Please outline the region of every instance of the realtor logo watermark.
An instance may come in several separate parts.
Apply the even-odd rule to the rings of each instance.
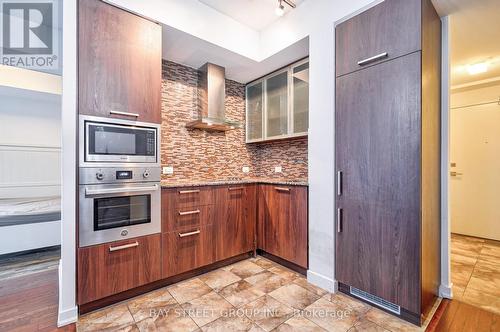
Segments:
[[[31,69],[57,69],[59,66],[58,55],[57,30],[53,28],[56,26],[57,7],[54,3],[54,0],[29,0],[25,1],[21,0],[0,0],[2,12],[1,22],[0,26],[2,30],[1,36],[2,40],[1,59],[1,64],[6,65],[20,67]]]

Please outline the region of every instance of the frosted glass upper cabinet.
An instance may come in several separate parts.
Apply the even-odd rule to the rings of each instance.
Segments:
[[[309,63],[307,58],[291,65],[278,71],[272,73],[247,85],[246,90],[246,143],[258,142],[295,137],[306,136],[308,131],[309,87]]]
[[[246,86],[246,138],[247,142],[258,141],[263,140],[264,134],[263,110],[264,108],[263,102],[264,97],[263,88],[263,81],[259,81]]]
[[[307,134],[308,128],[309,98],[309,62],[302,62],[293,67],[292,68],[292,94],[293,98],[292,113],[292,130],[293,134],[300,134],[302,133]]]
[[[279,138],[288,135],[288,120],[289,116],[288,97],[288,71],[283,71],[267,78],[265,81],[265,101],[266,109],[265,115],[266,133],[266,138]]]

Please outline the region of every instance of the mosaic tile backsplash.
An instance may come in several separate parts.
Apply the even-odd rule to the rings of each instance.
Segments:
[[[162,175],[162,180],[170,180],[174,182],[199,181],[214,181],[232,178],[254,178],[259,177],[292,181],[302,181],[307,179],[307,138],[290,141],[281,141],[257,144],[246,144],[244,124],[245,118],[245,85],[226,79],[226,118],[243,123],[243,128],[225,132],[212,132],[196,129],[186,129],[185,124],[198,118],[197,101],[197,70],[183,65],[168,61],[163,61],[162,98],[162,136],[161,147],[162,151],[161,160],[162,166],[171,166],[175,172],[171,175]],[[274,173],[275,166],[282,166],[282,173]],[[245,165],[250,167],[250,173],[243,173],[242,169]]]

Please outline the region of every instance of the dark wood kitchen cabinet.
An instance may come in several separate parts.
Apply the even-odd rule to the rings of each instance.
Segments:
[[[216,257],[218,261],[239,255],[248,252],[255,250],[255,228],[256,224],[255,219],[256,204],[255,199],[256,194],[254,185],[233,185],[221,187],[217,189],[217,201],[216,210],[218,211],[216,219],[216,230],[218,237],[216,248]]]
[[[400,316],[419,325],[431,307],[438,292],[440,269],[440,27],[440,20],[429,0],[386,0],[386,1],[339,25],[336,31],[337,41],[352,40],[353,46],[337,45],[337,72],[346,74],[336,78],[336,186],[336,275],[340,290],[350,293],[352,287],[375,296],[400,308]],[[368,56],[386,50],[398,56],[354,71],[354,65],[360,56]],[[393,31],[401,29],[401,36],[388,34],[382,42],[365,39],[369,26],[380,31]],[[408,17],[405,6],[412,8],[418,24]],[[401,23],[408,19],[410,24]],[[365,50],[373,53],[360,53]]]
[[[79,41],[78,47],[79,77],[78,107],[81,114],[146,122],[161,123],[161,49],[162,45],[160,25],[151,21],[99,0],[80,0],[78,13],[79,19],[78,29]]]
[[[420,13],[422,9],[422,0],[386,0],[380,4],[338,25],[336,29],[336,75],[340,76],[385,61],[413,52],[419,51],[421,47],[421,29],[422,25]]]
[[[307,269],[308,265],[308,210],[307,206],[308,198],[308,187],[294,186],[270,185],[261,185],[259,188],[259,213],[258,232],[260,239],[261,249],[268,253],[288,261],[301,267]]]
[[[171,188],[162,190],[162,258],[163,262],[162,274],[163,278],[169,277],[193,270],[215,262],[215,245],[218,234],[214,231],[215,209],[214,190],[210,187],[193,187],[191,188]]]
[[[153,235],[82,248],[78,248],[78,290],[77,292],[78,304],[84,304],[156,281],[161,278],[161,245],[160,234]]]
[[[173,276],[196,269],[200,267],[208,265],[215,262],[215,249],[214,244],[218,236],[214,231],[213,225],[205,225],[203,226],[186,228],[172,232],[164,233],[162,236],[163,249],[162,247],[163,257],[163,271],[162,276],[165,278]]]

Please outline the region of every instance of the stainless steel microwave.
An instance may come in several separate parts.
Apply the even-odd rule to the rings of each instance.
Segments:
[[[79,119],[79,135],[80,167],[112,167],[118,165],[141,166],[160,166],[160,162],[159,149],[160,125],[156,124],[125,120],[81,115]]]

